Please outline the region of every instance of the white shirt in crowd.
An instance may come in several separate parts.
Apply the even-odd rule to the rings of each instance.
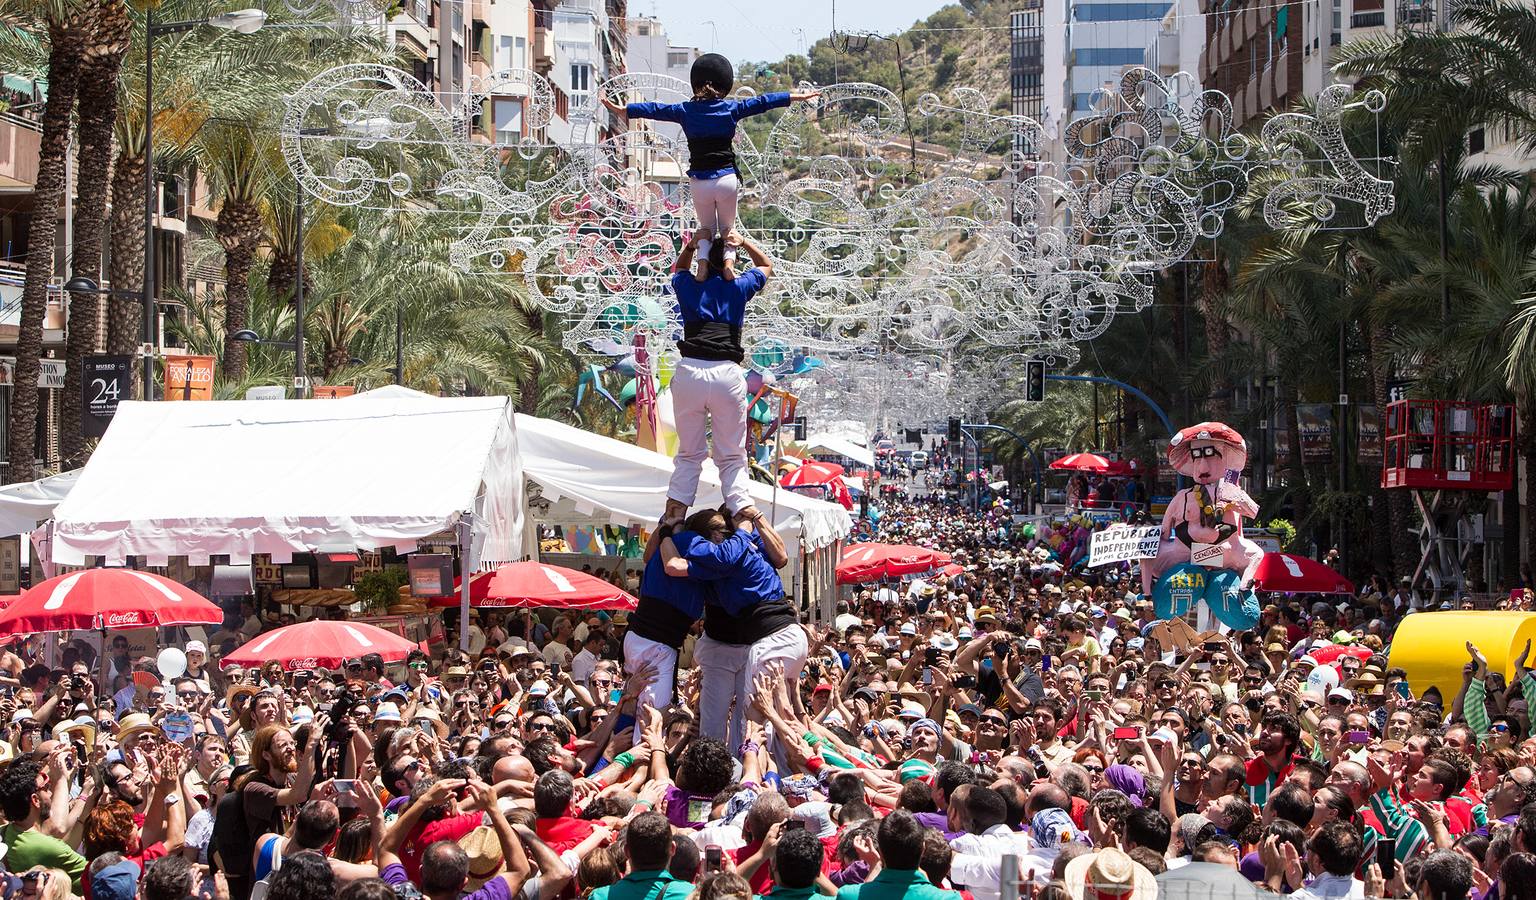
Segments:
[[[1364,882],[1349,875],[1335,875],[1324,873],[1317,876],[1300,890],[1290,894],[1291,900],[1365,900]]]
[[[573,680],[578,683],[587,683],[598,661],[598,657],[584,647],[581,651],[575,654],[570,663],[570,670]]]
[[[573,654],[569,646],[552,639],[543,649],[542,656],[547,665],[553,666],[558,665],[563,667],[570,668],[572,663]]]
[[[1021,858],[1021,878],[1029,875],[1022,867],[1030,851],[1030,839],[1027,833],[1014,831],[1004,824],[997,824],[980,834],[964,834],[950,843],[953,853],[950,874],[951,881],[969,889],[975,900],[998,900],[1000,893],[1003,855],[1011,854]]]

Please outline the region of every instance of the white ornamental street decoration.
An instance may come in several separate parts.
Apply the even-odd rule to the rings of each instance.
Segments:
[[[1269,120],[1257,141],[1234,131],[1231,100],[1218,91],[1197,91],[1189,75],[1162,76],[1141,67],[1125,73],[1116,91],[1098,91],[1091,114],[1058,129],[1022,116],[994,114],[985,94],[968,87],[919,96],[909,112],[895,93],[877,84],[825,85],[818,101],[742,123],[734,143],[742,187],[738,227],[774,257],[774,282],[750,305],[746,331],[750,352],[782,360],[801,353],[833,361],[841,387],[822,401],[865,416],[854,386],[898,392],[879,372],[895,360],[923,384],[919,406],[986,407],[1009,374],[1028,357],[1073,358],[1075,344],[1101,335],[1116,316],[1151,304],[1154,274],[1187,258],[1198,240],[1215,238],[1237,205],[1261,192],[1263,217],[1273,228],[1363,227],[1392,212],[1391,161],[1351,149],[1345,115],[1378,115],[1385,99],[1374,90],[1355,100],[1344,84],[1325,89],[1314,113],[1286,113]],[[464,271],[518,280],[534,302],[563,317],[568,349],[612,362],[627,357],[642,333],[652,349],[669,348],[679,326],[669,287],[670,268],[694,223],[687,181],[688,149],[676,128],[638,121],[611,135],[597,94],[620,102],[688,99],[686,83],[650,72],[619,75],[562,111],[551,82],[529,69],[502,70],[475,80],[449,109],[406,72],[375,65],[347,65],[319,74],[287,102],[282,150],[303,190],[332,205],[411,210],[449,218],[460,229],[450,259]],[[508,99],[522,104],[519,130],[490,142],[477,123]],[[925,139],[938,131],[958,136],[958,153]],[[813,371],[809,384],[835,380]]]

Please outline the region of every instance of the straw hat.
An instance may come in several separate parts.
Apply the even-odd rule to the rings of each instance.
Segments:
[[[88,751],[94,748],[97,730],[94,720],[87,715],[76,719],[63,721],[54,726],[53,734],[56,739],[67,743],[71,733],[79,733],[86,746]]]
[[[120,718],[117,736],[118,744],[125,744],[132,738],[151,733],[157,733],[158,731],[147,714],[134,712]]]
[[[1093,885],[1095,898],[1116,897],[1122,900],[1155,900],[1158,892],[1156,880],[1148,870],[1117,848],[1109,847],[1095,852],[1081,855],[1068,862],[1063,878],[1067,891],[1073,900],[1083,900],[1088,885]]]
[[[480,825],[459,839],[458,843],[467,855],[469,883],[465,886],[470,892],[477,891],[503,870],[503,859],[500,843],[495,832],[490,826]]]
[[[418,723],[424,721],[430,722],[433,729],[439,738],[446,738],[450,730],[436,709],[429,708],[418,708],[413,717],[413,722]]]

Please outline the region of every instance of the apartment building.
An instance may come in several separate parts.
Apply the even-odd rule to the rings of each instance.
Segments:
[[[628,43],[627,59],[629,71],[654,73],[678,79],[687,85],[692,64],[702,54],[698,48],[673,45],[662,23],[654,17],[634,16],[627,23]],[[668,154],[641,151],[635,154],[634,162],[643,180],[661,185],[663,194],[669,201],[677,201],[686,176],[679,160]],[[680,143],[683,139],[681,125],[651,120],[634,120],[626,125],[631,130],[652,131],[664,139]]]

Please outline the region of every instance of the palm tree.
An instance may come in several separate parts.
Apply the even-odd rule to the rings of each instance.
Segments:
[[[178,171],[207,162],[198,143],[210,121],[223,128],[258,122],[263,129],[272,129],[272,111],[280,107],[285,97],[319,71],[345,62],[390,62],[394,58],[376,29],[351,29],[322,42],[312,42],[305,28],[268,28],[251,37],[216,28],[198,28],[157,37],[155,67],[155,158],[158,171]],[[144,18],[133,18],[134,39],[122,69],[116,139],[118,150],[112,176],[111,279],[118,292],[110,299],[107,346],[110,353],[129,353],[140,343],[143,325],[140,302],[130,294],[142,289],[144,256],[143,207],[145,86],[143,82]],[[193,20],[208,15],[208,5],[198,0],[160,0],[155,11],[160,20]],[[270,25],[321,24],[323,4],[310,16],[295,15],[278,3],[270,9]]]
[[[46,21],[49,52],[48,65],[49,95],[43,110],[38,172],[34,188],[34,215],[31,223],[13,382],[14,387],[8,438],[9,481],[29,481],[36,477],[36,432],[39,407],[37,386],[41,370],[42,328],[47,301],[48,283],[52,277],[58,221],[56,213],[67,191],[66,163],[69,152],[71,124],[90,17],[87,8],[76,0],[56,0],[32,6],[33,14]]]
[[[220,124],[205,125],[198,140],[201,159],[220,205],[216,226],[217,238],[225,253],[224,322],[226,334],[221,366],[226,379],[238,381],[245,377],[246,343],[233,340],[234,333],[245,328],[249,301],[249,279],[266,232],[262,206],[272,183],[269,162],[276,151],[271,139],[245,124]]]
[[[74,259],[68,261],[70,274],[100,283],[113,137],[118,101],[118,75],[129,44],[131,20],[123,0],[98,0],[91,8],[90,36],[82,54],[79,83],[79,111],[75,216],[73,226]],[[65,469],[82,463],[85,439],[81,429],[84,358],[99,349],[99,294],[81,291],[70,295],[65,379],[60,427],[60,456]]]

